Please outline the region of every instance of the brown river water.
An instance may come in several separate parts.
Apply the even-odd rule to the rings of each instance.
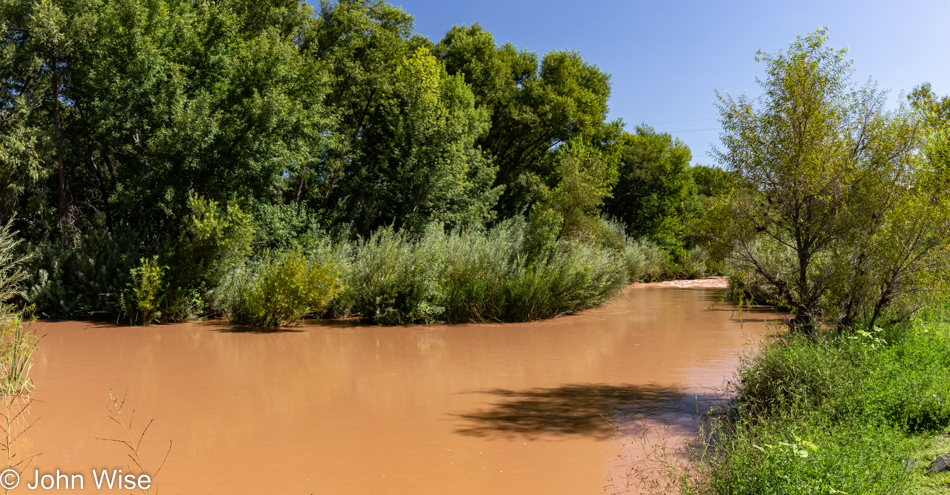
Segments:
[[[153,475],[172,444],[165,463],[153,481],[150,493],[173,494],[566,494],[636,493],[627,480],[644,451],[637,438],[677,445],[695,428],[694,415],[718,399],[716,389],[734,372],[740,354],[757,343],[767,331],[763,315],[738,315],[729,304],[717,303],[724,280],[635,285],[602,307],[547,321],[522,324],[488,324],[379,327],[332,320],[267,334],[231,327],[219,321],[129,328],[89,322],[39,322],[34,325],[42,339],[34,358],[35,400],[17,425],[34,424],[13,445],[19,457],[41,453],[23,473],[21,486],[11,493],[28,493],[36,473],[81,474],[84,485],[46,492],[121,493],[117,490],[96,490],[91,469],[108,468],[139,475],[126,446],[108,439],[124,439],[122,428],[109,418],[110,390],[127,399],[120,418],[127,422],[135,410],[131,429],[136,440],[150,419],[140,452],[146,473]]]

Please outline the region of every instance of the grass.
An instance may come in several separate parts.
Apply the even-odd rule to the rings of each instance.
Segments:
[[[536,234],[523,218],[513,218],[487,230],[447,231],[434,224],[418,235],[382,228],[366,239],[333,242],[320,236],[303,248],[296,248],[233,266],[213,291],[213,306],[236,322],[265,326],[278,326],[299,321],[304,315],[357,316],[376,324],[393,325],[416,323],[514,322],[551,318],[601,304],[624,288],[631,274],[626,258],[631,251],[645,250],[646,255],[637,257],[637,269],[657,271],[652,263],[667,261],[657,247],[647,243],[627,243],[627,250],[603,243],[559,239],[545,244],[531,237]],[[304,299],[293,294],[282,298],[265,296],[279,293],[284,282],[269,285],[267,291],[256,288],[273,272],[275,281],[310,280],[300,275],[305,267],[333,267],[315,279],[328,290],[320,291],[320,304],[304,304]],[[288,252],[297,253],[293,270],[283,270],[278,260]],[[275,318],[271,314],[288,314],[297,309],[289,318]],[[643,278],[636,272],[633,281]]]
[[[946,493],[950,487],[948,475],[926,473],[927,465],[938,455],[950,452],[950,379],[950,321],[945,307],[938,307],[907,326],[808,339],[787,335],[767,344],[755,354],[744,359],[732,386],[737,398],[731,413],[711,422],[705,438],[694,450],[700,481],[683,486],[683,493],[718,494],[850,493],[855,494]]]

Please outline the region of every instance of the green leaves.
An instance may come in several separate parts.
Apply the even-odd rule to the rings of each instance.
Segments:
[[[539,63],[537,54],[517,50],[511,43],[496,47],[491,35],[479,25],[453,27],[435,47],[435,52],[445,64],[449,74],[461,75],[472,88],[477,105],[489,111],[491,126],[478,139],[477,144],[488,153],[498,168],[495,184],[505,188],[497,209],[505,217],[522,212],[538,200],[545,186],[552,187],[559,179],[556,172],[550,168],[555,148],[576,138],[594,142],[612,126],[605,122],[610,91],[609,76],[582,59],[578,53],[570,51],[553,51],[543,56]]]
[[[691,155],[689,148],[679,140],[673,138],[668,134],[661,134],[646,126],[638,126],[635,134],[626,134],[621,141],[622,149],[619,165],[619,178],[611,199],[607,200],[604,212],[627,224],[629,234],[636,238],[648,238],[680,256],[686,244],[686,225],[699,209],[696,187],[691,177],[689,166]]]
[[[890,318],[903,319],[914,306],[899,307],[906,295],[926,288],[912,281],[911,273],[924,266],[922,260],[947,238],[947,214],[936,212],[926,220],[906,218],[907,207],[934,196],[920,181],[928,174],[918,154],[922,142],[919,121],[903,106],[893,111],[884,110],[885,96],[871,84],[861,87],[851,84],[851,62],[845,58],[846,51],[826,47],[827,32],[823,29],[795,40],[784,53],[758,55],[756,59],[765,64],[766,78],[758,82],[765,92],[755,99],[719,96],[723,149],[715,152],[718,160],[741,180],[730,204],[739,228],[734,235],[738,271],[754,272],[763,279],[773,302],[796,311],[795,326],[810,332],[819,320],[848,329],[860,322],[870,327],[887,312]],[[782,257],[763,255],[786,251],[784,262],[771,262]]]

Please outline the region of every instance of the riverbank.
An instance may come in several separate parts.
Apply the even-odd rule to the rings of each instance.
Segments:
[[[682,493],[699,494],[827,493],[896,494],[935,494],[950,491],[950,473],[928,473],[929,464],[938,456],[950,451],[950,321],[947,305],[932,308],[908,325],[809,340],[784,334],[741,362],[731,389],[737,396],[735,408],[727,418],[711,420],[706,442],[693,451],[699,477],[680,484]]]

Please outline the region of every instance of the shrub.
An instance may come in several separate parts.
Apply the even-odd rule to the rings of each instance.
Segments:
[[[909,486],[911,473],[905,460],[914,456],[917,435],[945,431],[950,425],[950,344],[949,328],[932,314],[929,321],[919,320],[913,326],[878,328],[842,335],[831,333],[814,336],[786,335],[769,343],[742,361],[733,390],[738,395],[733,413],[713,422],[713,434],[707,437],[700,458],[701,482],[684,490],[688,493],[877,493],[881,494],[902,493]]]
[[[402,324],[419,322],[524,321],[557,316],[599,304],[624,287],[626,276],[620,254],[605,247],[564,240],[547,242],[531,237],[539,231],[521,218],[515,218],[501,223],[489,231],[465,230],[446,232],[438,225],[429,226],[418,239],[386,228],[352,247],[346,274],[348,290],[344,297],[352,301],[352,309],[356,313],[379,324]]]
[[[26,263],[27,272],[30,276],[26,284],[24,298],[28,304],[34,305],[37,311],[53,317],[67,319],[102,314],[116,316],[122,313],[120,296],[130,283],[130,272],[139,258],[140,249],[132,233],[118,234],[99,232],[66,245],[44,242],[27,246],[31,256]]]
[[[447,235],[445,239],[446,244],[444,270],[440,277],[442,299],[439,304],[445,308],[444,315],[445,320],[452,323],[473,321],[501,321],[505,319],[508,298],[506,287],[513,267],[524,265],[531,256],[524,251],[533,251],[535,256],[540,256],[550,248],[538,249],[537,245],[525,248],[527,234],[524,220],[517,218],[500,224],[487,233],[464,231]]]
[[[30,321],[24,322],[24,313],[16,308],[12,301],[17,297],[22,296],[22,282],[27,278],[23,266],[27,258],[16,253],[21,242],[16,236],[16,232],[12,231],[11,222],[0,227],[0,374],[0,395],[16,394],[28,390],[30,386],[29,374],[31,366],[29,361],[37,342],[35,334],[29,330]]]
[[[903,463],[910,450],[910,442],[892,429],[875,425],[847,424],[831,426],[815,417],[788,421],[784,426],[774,422],[764,426],[739,425],[723,437],[723,442],[707,461],[706,469],[701,470],[702,480],[697,486],[687,487],[683,492],[690,493],[742,495],[779,494],[820,494],[833,493],[889,495],[902,492],[908,486],[909,472]]]
[[[230,320],[236,323],[260,326],[282,326],[298,322],[307,314],[320,314],[334,296],[340,292],[339,270],[332,264],[317,263],[307,258],[300,249],[293,249],[277,253],[267,253],[258,261],[236,266],[222,281],[213,293],[214,304],[223,311]]]
[[[668,256],[659,245],[650,241],[644,240],[636,243],[636,245],[643,255],[644,260],[642,280],[649,282],[662,280],[670,277],[671,273],[671,262]]]
[[[120,295],[120,300],[123,311],[132,324],[140,323],[146,325],[159,320],[162,315],[160,310],[164,297],[164,277],[167,267],[159,264],[157,255],[150,258],[141,258],[139,265],[130,271],[131,281],[126,290]]]
[[[501,319],[505,321],[526,321],[557,316],[600,304],[624,287],[626,283],[626,273],[619,254],[608,250],[579,243],[562,243],[554,254],[547,260],[532,264],[515,266],[506,282],[507,301],[505,311]]]
[[[362,316],[381,324],[402,324],[416,322],[435,322],[445,309],[437,305],[439,285],[438,278],[442,270],[443,255],[440,243],[433,228],[427,229],[421,240],[415,241],[405,232],[395,233],[392,228],[381,228],[368,239],[357,243],[347,283],[353,290],[353,309]]]

